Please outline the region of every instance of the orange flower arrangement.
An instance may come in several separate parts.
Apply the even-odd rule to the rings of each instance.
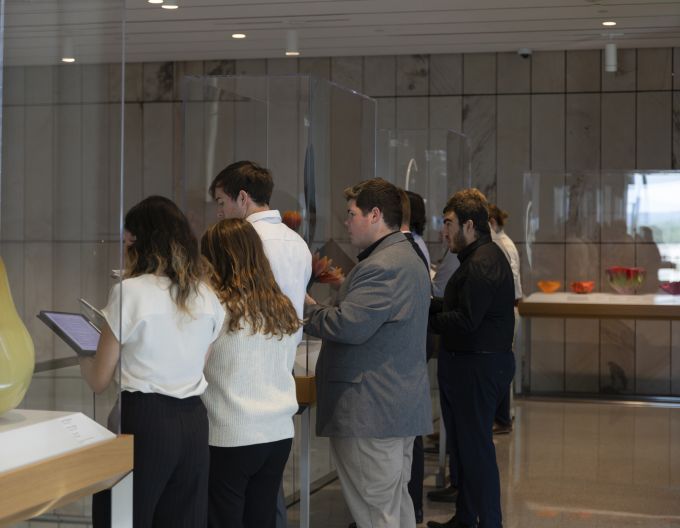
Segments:
[[[333,284],[341,284],[345,277],[341,267],[331,265],[334,261],[326,256],[320,257],[319,252],[315,252],[312,257],[312,279],[320,283]]]

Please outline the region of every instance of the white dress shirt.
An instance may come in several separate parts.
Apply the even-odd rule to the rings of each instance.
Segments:
[[[302,237],[282,223],[281,216],[278,210],[267,210],[249,215],[246,220],[250,222],[258,233],[263,243],[265,253],[268,258],[275,279],[283,293],[292,301],[300,321],[303,317],[304,302],[307,285],[311,277],[312,269],[312,257],[308,247]],[[302,327],[296,334],[296,344],[302,340]]]
[[[509,262],[512,269],[515,292],[515,299],[521,299],[523,295],[521,286],[520,267],[520,260],[518,251],[515,245],[508,235],[502,230],[498,234],[491,228],[491,235],[492,239],[502,250]]]

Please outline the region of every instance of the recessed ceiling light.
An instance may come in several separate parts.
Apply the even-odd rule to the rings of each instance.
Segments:
[[[286,41],[285,56],[300,56],[298,41],[298,35],[296,30],[288,30],[286,34]]]
[[[162,4],[163,2],[163,0],[148,0],[148,3],[153,4]]]
[[[242,33],[234,33],[230,36],[234,39],[245,39],[246,37],[246,35]]]
[[[298,51],[286,51],[285,54],[287,56],[299,56],[300,54],[300,52]]]
[[[160,6],[164,9],[169,9],[167,10],[174,9],[178,9],[178,5],[176,0],[167,0]]]
[[[61,61],[65,63],[73,63],[77,60],[73,57],[62,57]]]
[[[603,24],[601,25],[608,27],[616,26],[618,24],[614,21],[605,21],[601,23]]]

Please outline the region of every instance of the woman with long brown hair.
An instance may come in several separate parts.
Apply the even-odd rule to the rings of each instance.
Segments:
[[[104,313],[106,320],[95,357],[81,359],[81,371],[95,393],[101,392],[110,384],[119,359],[121,364],[121,432],[134,435],[133,524],[135,528],[206,526],[206,513],[209,461],[207,412],[200,398],[207,385],[203,370],[211,344],[221,332],[225,313],[217,297],[207,282],[210,267],[200,255],[197,241],[185,216],[171,200],[153,195],[136,205],[125,216],[125,265],[124,280],[112,288]],[[97,511],[99,504],[93,506],[96,527],[101,522]]]
[[[213,265],[212,285],[226,310],[225,333],[213,344],[213,351],[206,365],[205,374],[209,384],[202,398],[208,410],[209,423],[210,464],[208,526],[216,528],[270,528],[275,526],[276,498],[294,437],[293,416],[298,408],[292,372],[297,344],[296,333],[300,326],[293,304],[280,290],[275,280],[258,234],[249,222],[241,219],[225,219],[208,229],[201,239],[201,252]]]

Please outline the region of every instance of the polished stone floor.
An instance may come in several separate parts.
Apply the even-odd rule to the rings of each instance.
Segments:
[[[663,528],[680,527],[680,408],[639,406],[619,404],[601,404],[526,400],[516,402],[515,430],[510,434],[496,437],[496,448],[501,477],[504,524],[505,528],[603,528],[626,527]],[[352,519],[343,500],[339,484],[335,481],[312,496],[311,528],[345,528]],[[425,520],[448,520],[454,507],[425,501]],[[426,455],[426,490],[434,489],[435,455]],[[299,510],[294,506],[289,509],[289,527],[298,526]]]

